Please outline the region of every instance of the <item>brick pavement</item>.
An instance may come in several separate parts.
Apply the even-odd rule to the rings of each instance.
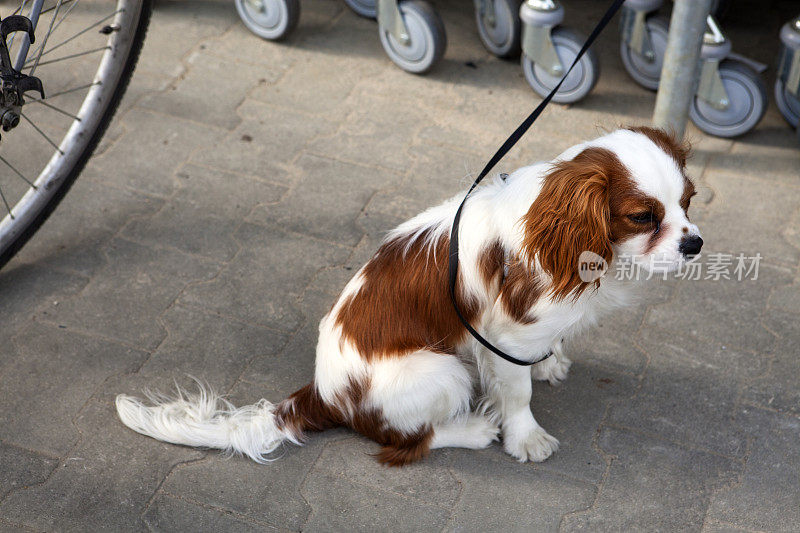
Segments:
[[[239,403],[280,399],[310,380],[317,323],[350,275],[372,253],[386,229],[460,189],[536,101],[516,63],[497,60],[481,49],[468,3],[439,2],[451,42],[443,64],[425,78],[400,73],[381,52],[374,23],[357,17],[337,1],[305,0],[299,30],[283,45],[261,41],[243,29],[229,0],[165,1],[158,1],[143,58],[121,112],[98,153],[52,219],[0,276],[0,531],[57,530],[261,531],[266,530],[616,530],[791,531],[800,529],[800,319],[800,151],[774,106],[756,130],[736,141],[714,139],[690,129],[697,153],[690,167],[701,191],[692,208],[710,251],[764,255],[758,281],[650,282],[644,300],[612,318],[568,349],[574,364],[564,385],[535,384],[533,406],[538,419],[561,443],[561,450],[543,464],[518,464],[495,445],[484,451],[436,450],[428,459],[400,471],[383,468],[371,458],[375,445],[343,429],[314,436],[304,448],[288,446],[279,460],[267,465],[162,443],[136,435],[118,423],[112,404],[115,393],[139,393],[146,386],[163,390],[189,373],[203,378]],[[648,122],[655,96],[628,81],[617,53],[618,39],[612,29],[598,41],[603,74],[592,96],[572,108],[552,106],[529,137],[502,163],[502,170],[555,155],[565,147],[620,124]],[[771,63],[776,39],[736,18],[729,24],[736,48]],[[589,30],[600,8],[590,1],[568,1],[568,23]]]

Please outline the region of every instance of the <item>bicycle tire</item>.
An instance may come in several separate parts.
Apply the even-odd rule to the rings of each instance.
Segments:
[[[125,62],[118,79],[106,106],[94,130],[70,169],[65,172],[65,176],[54,186],[56,190],[49,192],[50,197],[37,211],[25,226],[18,228],[18,233],[4,245],[0,253],[0,268],[4,267],[34,235],[41,227],[63,199],[81,173],[106,131],[125,93],[136,66],[147,31],[151,17],[153,0],[142,0],[139,15]]]

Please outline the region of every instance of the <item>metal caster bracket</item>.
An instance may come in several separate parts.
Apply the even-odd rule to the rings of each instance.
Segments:
[[[703,63],[696,95],[703,100],[716,109],[723,110],[727,109],[730,103],[728,95],[719,73],[719,66],[720,60],[716,59],[705,59]]]
[[[721,31],[713,18],[709,15],[707,19],[707,30],[703,38],[703,59],[702,68],[696,93],[697,97],[703,100],[716,109],[721,110],[727,109],[730,104],[730,100],[719,73],[719,63],[729,55],[731,46]],[[716,50],[708,55],[707,50]]]
[[[407,46],[410,42],[409,32],[405,24],[398,5],[398,0],[378,0],[377,18],[380,26],[384,28],[400,43]]]
[[[650,12],[638,11],[625,7],[623,7],[621,14],[621,37],[628,47],[646,60],[651,63],[655,60],[655,52],[650,35],[646,25],[646,19]]]
[[[782,80],[787,91],[800,98],[800,47],[794,49],[784,44],[780,56],[777,75],[778,79]],[[800,42],[800,16],[793,21],[782,28],[781,33],[782,40],[795,43]]]
[[[550,13],[558,17],[560,9],[560,17],[563,18],[563,9],[555,0],[526,0],[522,7],[520,12],[523,25],[521,46],[524,54],[535,64],[546,69],[549,74],[556,77],[564,75],[565,69],[558,57],[551,35],[552,30],[560,21],[550,24],[540,24],[530,21],[530,13],[537,17],[541,15],[547,17]]]

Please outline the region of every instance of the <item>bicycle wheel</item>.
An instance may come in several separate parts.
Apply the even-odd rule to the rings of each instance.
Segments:
[[[24,54],[27,38],[24,32],[13,32],[7,39],[10,56],[20,72],[40,79],[45,92],[45,100],[26,91],[22,104],[11,108],[6,100],[0,102],[0,117],[9,110],[17,112],[17,126],[10,121],[0,140],[0,213],[5,214],[0,224],[0,267],[6,264],[40,227],[65,195],[80,173],[102,137],[126,89],[139,55],[152,10],[152,0],[49,0],[43,1],[15,0],[19,7],[13,12],[32,19],[38,14],[32,11],[40,4],[34,41]],[[4,8],[0,14],[7,17],[10,13]]]

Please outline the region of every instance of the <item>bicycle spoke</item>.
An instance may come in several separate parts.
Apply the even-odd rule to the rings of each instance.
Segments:
[[[43,105],[75,120],[79,122],[82,120],[79,117],[53,105],[48,103],[43,100],[30,97],[28,97],[30,102],[38,103]]]
[[[53,10],[56,6],[52,6],[54,7],[47,8],[43,10],[40,12],[40,16],[49,12]],[[64,0],[63,3],[64,4],[75,2],[77,3],[77,0]]]
[[[27,3],[27,0],[23,0],[18,8],[13,11],[12,15],[15,15],[21,12],[24,8]],[[12,37],[12,43],[13,41],[13,35]]]
[[[59,11],[62,5],[63,0],[58,0],[52,17],[51,18],[50,25],[47,32],[44,37],[42,43],[39,47],[39,52],[33,65],[30,70],[28,74],[32,76],[38,66],[43,52],[50,35],[51,35],[53,31],[53,27]]]
[[[34,56],[38,53],[40,58],[42,54],[41,54],[50,35],[56,31],[57,29],[69,15],[74,7],[78,5],[78,0],[64,0],[59,5],[70,3],[73,2],[64,14],[52,28],[45,37],[44,40],[30,56]],[[49,9],[41,12],[43,14],[52,9],[53,8],[47,8]],[[31,73],[35,70],[36,66],[34,66]],[[53,18],[57,17],[57,12]]]
[[[37,126],[24,114],[20,113],[21,116],[41,135],[45,138],[47,142],[53,146],[62,156],[64,153],[57,144],[53,141]]]
[[[97,85],[101,85],[102,82],[94,82],[89,84],[62,91],[52,94],[48,95],[46,99],[51,100],[56,97],[66,94],[74,92],[91,87]]]
[[[36,185],[29,180],[18,170],[13,166],[4,158],[0,155],[0,160],[6,165],[17,175],[34,189],[37,189]]]
[[[2,191],[2,189],[0,186],[0,197],[5,205],[7,211],[9,216],[13,221],[15,216],[11,213],[11,209],[7,200],[5,196]]]
[[[42,66],[46,65],[87,55],[101,51],[110,49],[112,47],[106,46],[73,54],[55,59],[39,63],[38,65]]]
[[[118,10],[100,20],[65,40],[45,51],[41,55],[43,56],[48,54],[73,40],[81,35],[98,26],[104,22],[118,14],[122,10]],[[25,64],[25,66],[32,61],[32,59],[28,59]]]

